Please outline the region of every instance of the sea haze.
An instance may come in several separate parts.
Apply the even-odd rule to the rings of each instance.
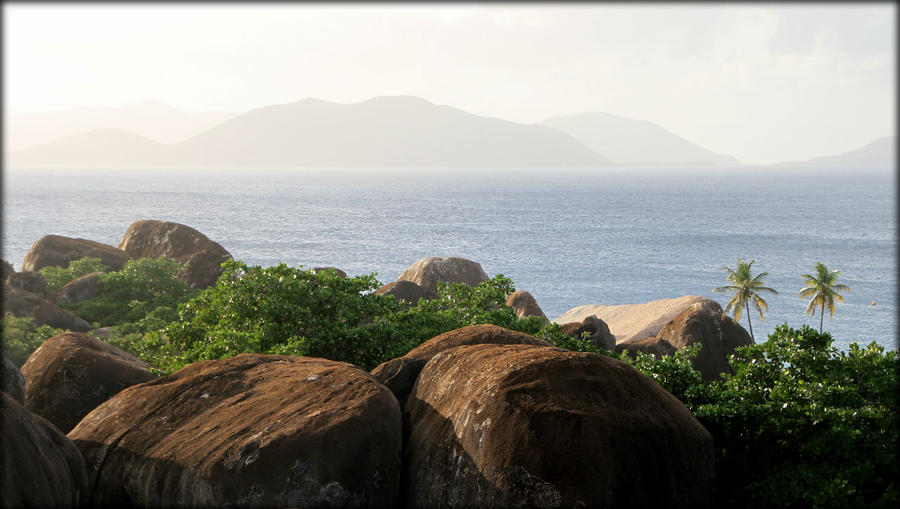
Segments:
[[[84,238],[117,245],[129,224],[140,219],[170,220],[194,227],[249,264],[269,265],[336,266],[353,275],[377,272],[379,281],[390,282],[414,261],[427,256],[458,256],[478,261],[489,275],[503,274],[534,295],[550,319],[581,304],[628,304],[692,294],[710,297],[724,305],[728,298],[711,290],[726,283],[723,266],[735,266],[738,257],[757,260],[753,270],[770,272],[767,283],[782,293],[766,297],[769,307],[764,323],[753,315],[754,332],[759,340],[781,323],[818,325],[820,318],[804,315],[806,303],[795,295],[802,286],[801,274],[811,272],[817,260],[843,272],[840,281],[854,289],[824,323],[842,349],[853,341],[876,342],[895,349],[896,309],[894,174],[891,168],[763,168],[649,169],[636,168],[492,170],[466,169],[422,169],[194,168],[130,170],[6,170],[3,177],[3,258],[19,268],[31,244],[47,233]]]

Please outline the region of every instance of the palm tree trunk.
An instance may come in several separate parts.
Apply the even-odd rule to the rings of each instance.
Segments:
[[[755,340],[753,334],[751,321],[750,319],[749,302],[747,302],[746,305],[747,315],[748,321],[749,331],[751,335],[751,339],[755,344]]]
[[[819,333],[822,334],[824,315],[824,302],[823,300],[821,307],[820,324],[820,328]]]

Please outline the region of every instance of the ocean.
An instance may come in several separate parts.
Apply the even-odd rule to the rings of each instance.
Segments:
[[[853,341],[896,347],[897,285],[895,183],[894,168],[868,168],[739,167],[735,168],[470,169],[202,168],[80,170],[76,169],[4,170],[2,257],[18,269],[31,245],[43,235],[58,234],[117,245],[128,226],[138,219],[161,219],[190,225],[225,247],[234,257],[253,265],[336,266],[351,275],[375,273],[381,282],[391,282],[416,260],[430,256],[456,256],[478,261],[489,275],[503,274],[533,294],[550,320],[580,304],[630,304],[691,294],[713,298],[724,306],[729,297],[711,290],[726,283],[724,266],[735,267],[738,259],[756,259],[753,271],[770,273],[765,282],[781,293],[764,296],[769,305],[763,322],[752,314],[754,333],[759,343],[780,324],[819,326],[819,317],[805,315],[806,302],[796,295],[817,261],[842,272],[838,281],[852,287],[832,317],[825,316],[825,326],[842,350]]]

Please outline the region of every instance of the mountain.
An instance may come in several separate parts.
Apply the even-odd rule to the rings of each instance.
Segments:
[[[152,164],[164,161],[170,146],[149,139],[124,129],[112,128],[104,128],[67,136],[32,148],[9,153],[6,158],[5,165],[34,164],[66,165],[71,167],[146,164]]]
[[[599,112],[590,112],[576,115],[556,117],[546,120],[544,124],[569,134],[599,154],[617,163],[633,163],[667,165],[703,165],[736,166],[741,164],[733,157],[712,152],[681,137],[649,121],[630,119]]]
[[[117,128],[127,130],[152,140],[167,143],[176,143],[221,123],[238,114],[225,112],[213,112],[190,114],[158,101],[146,101],[119,108],[80,108],[62,111],[18,113],[6,114],[4,134],[5,150],[9,152],[30,148],[64,137],[101,128]]]
[[[544,125],[526,125],[499,119],[478,116],[447,106],[435,105],[421,98],[406,96],[384,96],[353,104],[341,104],[313,99],[255,109],[175,145],[172,159],[180,164],[202,165],[345,166],[419,166],[480,167],[596,166],[607,165],[608,161],[568,135]]]
[[[778,165],[812,166],[895,166],[897,161],[896,156],[897,137],[881,137],[862,147],[842,154],[816,157],[804,162],[798,162],[794,161],[782,163]]]

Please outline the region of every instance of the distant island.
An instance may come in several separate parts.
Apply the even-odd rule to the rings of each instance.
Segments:
[[[189,114],[154,100],[121,108],[82,108],[65,111],[10,115],[7,127],[6,166],[42,166],[91,167],[164,166],[401,167],[453,167],[492,168],[648,166],[732,167],[742,165],[736,158],[708,150],[649,121],[630,119],[600,112],[555,117],[538,124],[525,124],[478,115],[413,96],[383,96],[356,103],[344,104],[309,98],[291,103],[261,107],[242,114],[222,112]],[[886,137],[846,154],[819,157],[803,162],[780,163],[799,166],[890,165],[896,160],[896,137]]]

